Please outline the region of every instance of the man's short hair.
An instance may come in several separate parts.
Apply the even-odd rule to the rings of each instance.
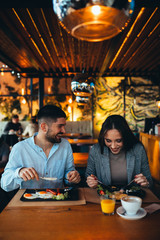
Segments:
[[[16,114],[11,117],[14,119],[18,119],[20,117]]]
[[[66,118],[66,115],[64,111],[60,108],[54,105],[47,105],[43,107],[39,110],[39,111],[37,115],[38,119],[39,120],[43,118],[46,118],[51,119],[55,121],[58,119],[56,118]]]

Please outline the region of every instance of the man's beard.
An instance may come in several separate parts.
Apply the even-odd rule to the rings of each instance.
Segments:
[[[61,138],[57,138],[56,136],[60,134],[64,134],[62,133],[61,132],[54,136],[54,137],[50,135],[50,131],[49,128],[46,134],[46,140],[51,143],[60,143],[61,142]]]

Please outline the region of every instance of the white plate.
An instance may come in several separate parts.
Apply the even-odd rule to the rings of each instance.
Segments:
[[[118,215],[125,219],[130,220],[137,220],[142,218],[146,216],[147,213],[145,209],[141,208],[139,209],[136,215],[132,215],[132,216],[125,214],[127,213],[123,214],[124,212],[124,208],[122,206],[118,208],[117,209],[116,211]]]

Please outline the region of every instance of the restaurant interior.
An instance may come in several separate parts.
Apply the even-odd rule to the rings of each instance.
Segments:
[[[56,11],[53,0],[45,0],[45,4],[38,1],[16,1],[7,7],[0,8],[0,134],[3,134],[4,127],[13,114],[18,114],[20,122],[24,129],[32,117],[36,115],[41,107],[48,104],[53,104],[62,108],[65,112],[67,117],[66,132],[65,138],[69,141],[72,147],[76,169],[80,172],[81,176],[84,177],[89,152],[92,146],[98,142],[99,132],[104,121],[109,115],[116,114],[123,116],[127,121],[134,134],[142,141],[147,153],[151,172],[154,182],[153,194],[160,200],[160,129],[157,124],[160,123],[160,104],[158,105],[160,98],[160,1],[128,1],[130,5],[129,13],[118,16],[114,23],[116,27],[112,29],[112,23],[106,31],[108,33],[103,33],[104,26],[99,24],[98,34],[85,32],[85,27],[74,26],[76,30],[72,31],[73,22],[70,26],[71,17],[63,21],[66,9]],[[83,230],[86,234],[83,239],[105,239],[103,238],[89,238],[90,234]],[[153,236],[157,239],[158,230],[155,225]],[[66,239],[58,233],[59,239]],[[112,10],[110,18],[116,13]],[[123,15],[124,20],[123,27],[121,20]],[[92,31],[88,25],[86,31]],[[7,233],[5,239],[11,239]],[[81,186],[86,186],[85,179]],[[148,119],[149,123],[148,130],[146,123]],[[119,239],[133,239],[128,237]],[[80,210],[77,206],[78,216]],[[99,218],[104,227],[104,222]],[[84,1],[76,1],[80,4]],[[143,227],[143,221],[139,225]],[[77,237],[75,231],[73,237]],[[145,235],[141,234],[142,240]],[[137,232],[138,227],[134,225]]]

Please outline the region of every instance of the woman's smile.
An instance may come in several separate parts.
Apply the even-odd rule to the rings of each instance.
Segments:
[[[118,154],[121,150],[123,147],[123,142],[121,134],[118,130],[114,129],[110,129],[112,130],[108,130],[105,135],[104,138],[106,146],[108,147],[113,154]]]

